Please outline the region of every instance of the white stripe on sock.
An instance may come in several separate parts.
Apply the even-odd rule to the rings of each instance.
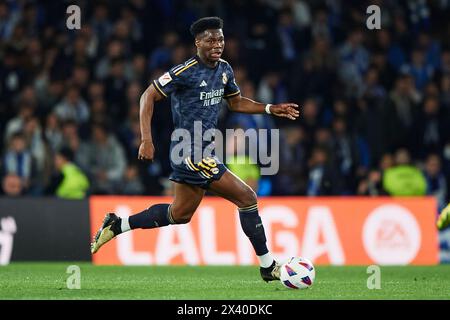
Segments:
[[[261,256],[257,256],[258,259],[261,267],[266,268],[270,267],[272,264],[274,260],[270,252],[267,253]]]
[[[131,229],[129,223],[129,217],[125,217],[121,218],[121,229],[122,233],[130,230]]]

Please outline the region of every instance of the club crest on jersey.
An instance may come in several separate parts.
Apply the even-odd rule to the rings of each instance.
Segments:
[[[227,76],[225,72],[223,72],[222,77],[222,81],[224,85],[228,82],[228,80]]]
[[[158,80],[158,82],[159,82],[161,86],[165,86],[167,84],[172,81],[172,78],[168,72],[164,73]]]

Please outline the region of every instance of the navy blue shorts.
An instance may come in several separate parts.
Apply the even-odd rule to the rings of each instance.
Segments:
[[[169,179],[175,182],[198,186],[207,189],[210,183],[216,180],[219,180],[223,174],[227,171],[227,167],[215,157],[207,157],[203,159],[199,162],[195,164],[190,157],[186,157],[181,164],[174,164],[172,161],[171,166],[174,172],[170,175]]]

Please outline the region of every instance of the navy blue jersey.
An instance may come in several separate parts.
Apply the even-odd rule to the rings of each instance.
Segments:
[[[173,119],[175,129],[184,129],[190,132],[191,138],[191,150],[199,148],[203,150],[210,142],[201,140],[201,146],[198,140],[194,136],[194,122],[201,121],[201,134],[207,130],[216,128],[219,114],[223,98],[227,99],[241,93],[235,81],[233,70],[226,60],[220,59],[214,68],[208,66],[203,63],[198,56],[195,56],[184,63],[174,67],[157,79],[152,82],[159,93],[166,97],[170,96]],[[196,135],[200,132],[196,131]],[[173,141],[171,147],[173,147]]]

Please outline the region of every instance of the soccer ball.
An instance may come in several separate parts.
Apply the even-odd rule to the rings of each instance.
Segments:
[[[314,282],[315,278],[315,269],[311,261],[305,258],[299,257],[291,257],[288,261],[282,264],[280,272],[280,280],[283,285],[288,288],[297,289],[305,289],[311,287]]]

